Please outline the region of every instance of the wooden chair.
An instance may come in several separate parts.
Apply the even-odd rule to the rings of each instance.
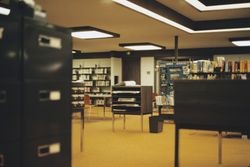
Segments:
[[[88,119],[90,119],[90,115],[92,112],[92,108],[90,96],[87,94],[85,94],[84,97],[84,112],[85,110],[88,116]]]

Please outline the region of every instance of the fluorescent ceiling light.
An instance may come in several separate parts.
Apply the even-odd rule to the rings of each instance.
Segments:
[[[234,45],[242,47],[246,46],[250,46],[250,37],[245,37],[247,38],[231,38],[229,39]]]
[[[118,45],[127,49],[138,51],[147,50],[158,50],[165,49],[165,47],[158,45],[150,43],[122,43],[124,44],[120,44]]]
[[[10,9],[3,7],[0,6],[0,14],[5,15],[9,15],[10,13]]]
[[[242,28],[237,28],[221,29],[203,30],[194,30],[176,22],[160,15],[143,7],[131,2],[127,0],[113,0],[114,2],[119,3],[119,4],[134,10],[148,16],[157,20],[175,27],[189,33],[208,33],[221,32],[225,32],[242,31],[249,31],[250,29],[250,27]]]
[[[93,39],[108,38],[119,37],[119,34],[114,33],[99,29],[94,27],[86,26],[84,27],[76,27],[72,28],[72,32],[71,35],[76,38],[85,39]]]
[[[85,39],[89,39],[104,38],[109,38],[113,37],[112,35],[96,31],[79,31],[77,32],[72,32],[72,36],[76,38]]]
[[[241,3],[229,4],[219,5],[215,5],[207,6],[202,3],[198,0],[186,0],[187,4],[188,3],[199,10],[200,11],[205,11],[222,10],[235,9],[250,8],[250,3]]]

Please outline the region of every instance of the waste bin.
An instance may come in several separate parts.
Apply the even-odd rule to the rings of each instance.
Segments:
[[[163,119],[158,116],[150,116],[149,119],[149,127],[150,133],[158,133],[162,132],[163,128]]]

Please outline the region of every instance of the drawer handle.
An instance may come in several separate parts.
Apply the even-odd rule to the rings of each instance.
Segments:
[[[49,91],[44,90],[40,90],[42,91],[39,91],[39,100],[42,101],[49,101],[49,95],[50,95]]]
[[[5,103],[7,99],[7,95],[6,91],[0,91],[0,103]]]
[[[4,155],[2,154],[0,154],[0,167],[4,167]]]
[[[59,49],[63,48],[62,47],[62,43],[60,38],[51,37],[44,35],[39,35],[38,41],[39,45],[40,46],[45,47],[49,47]]]
[[[61,148],[60,147],[60,143],[54,143],[50,145],[48,145],[38,146],[38,157],[43,157],[48,156],[54,154],[60,153]]]
[[[61,98],[61,92],[59,91],[54,90],[52,91],[44,90],[40,90],[39,93],[39,97],[40,101],[59,101]]]
[[[0,39],[2,39],[3,35],[4,28],[0,27]]]
[[[44,146],[39,146],[38,149],[38,157],[43,157],[49,155],[49,145],[42,145]]]

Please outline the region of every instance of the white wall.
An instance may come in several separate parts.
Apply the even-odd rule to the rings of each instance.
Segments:
[[[214,60],[216,60],[216,57],[225,57],[225,60],[228,61],[233,61],[246,60],[250,60],[250,54],[232,54],[228,55],[214,55]]]
[[[95,65],[102,67],[111,67],[111,62],[110,58],[102,58],[98,59],[74,59],[73,62],[73,67],[79,67],[80,64],[81,66],[82,67],[95,67]]]
[[[154,66],[155,62],[154,57],[141,57],[141,85],[148,86],[152,86],[154,91],[154,83],[155,77]]]
[[[118,76],[118,83],[122,81],[122,62],[121,58],[117,58],[113,57],[111,59],[111,85],[114,85],[114,76]]]

